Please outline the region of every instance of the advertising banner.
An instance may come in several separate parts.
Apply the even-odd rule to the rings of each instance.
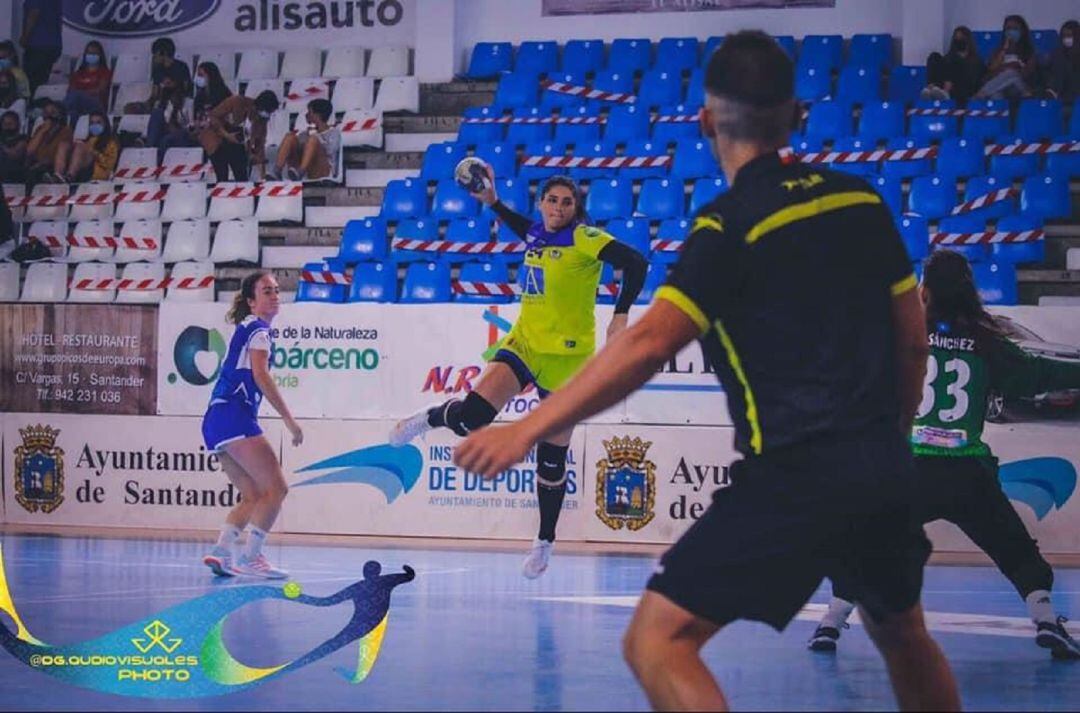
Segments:
[[[800,7],[835,7],[835,0],[542,0],[542,15],[559,15],[622,14],[630,13],[661,12],[709,11],[752,9],[778,9]]]
[[[535,537],[539,521],[536,494],[536,469],[534,453],[524,463],[510,469],[489,482],[452,464],[453,448],[460,439],[446,430],[431,432],[422,441],[397,449],[385,444],[392,422],[306,422],[301,423],[306,437],[298,449],[286,444],[283,450],[284,470],[291,489],[284,508],[288,531],[302,533],[528,539]],[[558,529],[560,539],[582,540],[581,514],[586,504],[579,486],[585,438],[584,429],[577,430],[568,455],[568,489]]]
[[[0,306],[0,411],[99,414],[151,414],[155,412],[156,394],[156,307],[132,305],[4,304]]]
[[[195,49],[275,47],[282,50],[343,45],[374,47],[394,45],[408,46],[414,43],[417,6],[416,0],[307,0],[303,1],[269,0],[161,0],[154,2],[131,0],[63,0],[64,47],[81,47],[91,38],[103,39],[109,52],[146,47],[152,38],[166,36],[174,39],[181,58]]]
[[[218,529],[229,509],[237,502],[238,491],[228,482],[217,456],[204,450],[198,418],[123,417],[26,414],[6,414],[3,423],[6,522],[19,524],[202,529]],[[262,427],[276,448],[281,439],[279,421],[264,421]]]

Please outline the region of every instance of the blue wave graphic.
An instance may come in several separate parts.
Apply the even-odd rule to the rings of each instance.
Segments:
[[[1055,457],[1040,457],[1004,464],[1000,467],[999,478],[1003,490],[1011,500],[1024,503],[1033,509],[1038,520],[1042,520],[1054,509],[1061,509],[1075,492],[1077,483],[1077,473],[1073,464],[1067,459]]]
[[[329,458],[304,467],[295,472],[300,473],[335,468],[339,470],[295,483],[294,487],[329,484],[357,483],[371,486],[381,491],[389,504],[414,487],[422,470],[423,458],[419,449],[412,445],[396,448],[389,445],[380,445],[356,450]]]

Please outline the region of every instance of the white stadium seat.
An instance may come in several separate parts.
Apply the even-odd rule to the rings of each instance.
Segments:
[[[282,221],[303,222],[303,196],[302,191],[296,196],[272,196],[264,192],[259,198],[255,217],[261,222],[273,222]],[[292,189],[298,184],[282,182],[268,182],[263,185],[268,191],[278,187],[285,189]]]
[[[249,81],[244,90],[243,96],[253,99],[263,92],[268,90],[273,92],[278,98],[280,102],[284,103],[285,85],[284,81],[279,79],[260,79]]]
[[[68,89],[68,85],[59,85],[50,84],[38,86],[34,93],[34,102],[44,99],[49,99],[61,103],[66,96]]]
[[[68,268],[66,264],[49,262],[37,262],[29,266],[23,285],[20,301],[25,302],[62,302],[66,300],[68,288]]]
[[[118,54],[114,56],[114,64],[112,80],[114,84],[120,85],[132,82],[145,82],[151,77],[151,61],[150,53],[146,51],[139,52]],[[143,100],[149,97],[148,94]]]
[[[259,221],[253,218],[222,221],[218,226],[215,235],[213,247],[210,253],[210,260],[215,264],[241,261],[258,264],[259,260],[260,250],[258,234],[259,226]]]
[[[206,169],[196,173],[192,172],[194,166],[206,165],[203,149],[199,147],[192,148],[171,148],[166,151],[162,161],[162,170],[159,180],[163,183],[176,183],[196,181],[204,181]],[[173,174],[176,169],[179,173]]]
[[[115,279],[116,275],[116,265],[97,262],[85,262],[76,266],[67,300],[68,302],[89,303],[110,303],[114,301],[116,296],[116,289],[79,289],[78,285],[83,280],[101,281]]]
[[[119,83],[113,104],[112,114],[116,115],[120,115],[124,113],[125,106],[131,103],[140,102],[145,102],[151,97],[152,86],[149,82],[141,81],[120,84]]]
[[[292,49],[285,51],[282,62],[280,75],[281,79],[290,80],[306,77],[320,76],[322,72],[322,50],[318,48],[304,48],[300,49]]]
[[[180,220],[170,224],[161,260],[170,264],[190,260],[203,260],[208,258],[210,251],[210,223],[206,218],[192,220]]]
[[[164,262],[139,262],[126,265],[121,276],[122,280],[130,279],[136,282],[149,279],[159,283],[165,279],[166,274]],[[164,295],[164,289],[152,289],[148,290],[118,290],[115,301],[119,303],[154,304],[161,302]]]
[[[420,96],[419,81],[414,77],[393,77],[382,79],[380,85],[376,102],[375,109],[383,112],[404,111],[415,113],[419,113],[419,100]]]
[[[83,220],[76,224],[72,234],[76,238],[80,239],[87,238],[93,238],[100,241],[104,238],[112,238],[116,236],[115,227],[111,220],[94,220]],[[101,247],[97,248],[72,246],[68,248],[67,262],[74,262],[103,261],[112,259],[115,251],[113,247]]]
[[[19,298],[20,264],[15,262],[0,262],[0,302],[16,302]]]
[[[45,207],[32,205],[27,207],[23,219],[27,221],[46,220],[65,220],[69,212],[67,203],[61,205]],[[68,184],[38,184],[31,192],[31,199],[48,197],[54,199],[65,198],[71,193]]]
[[[99,220],[111,219],[115,210],[115,203],[111,198],[115,196],[114,185],[111,181],[95,181],[77,185],[73,190],[69,212],[70,221]],[[102,200],[102,196],[107,197]],[[78,201],[83,201],[82,205]]]
[[[199,63],[208,62],[214,63],[220,71],[223,78],[227,81],[236,79],[236,54],[234,50],[224,49],[208,49],[196,52]]]
[[[225,220],[255,217],[255,197],[242,197],[238,198],[223,196],[225,197],[212,197],[207,215],[211,221],[216,222]],[[236,188],[243,188],[250,189],[254,187],[253,183],[218,182],[215,187],[226,191]]]
[[[82,114],[77,120],[73,130],[73,138],[78,141],[85,141],[89,136],[89,114]]]
[[[130,197],[142,195],[141,199],[137,202],[129,200],[119,201],[116,205],[114,217],[119,220],[157,219],[160,214],[162,202],[160,199],[153,199],[161,189],[161,185],[156,182],[144,181],[146,182],[130,182],[121,184],[120,193]]]
[[[363,47],[335,47],[328,50],[325,64],[322,74],[324,78],[337,79],[349,77],[363,77],[366,69],[366,53]]]
[[[75,59],[68,55],[61,55],[53,65],[51,69],[47,84],[52,85],[62,85],[66,87],[69,83],[70,76]]]
[[[342,147],[370,146],[379,148],[383,147],[383,125],[381,112],[358,110],[351,110],[345,112],[338,124],[342,132]]]
[[[124,263],[160,260],[163,248],[162,243],[162,224],[160,220],[152,219],[142,219],[125,222],[117,236],[119,243],[113,258],[115,262]],[[148,248],[141,247],[135,248],[124,245],[125,240],[133,240],[142,247],[148,239],[153,242],[154,248]]]
[[[309,102],[315,99],[330,99],[330,86],[327,80],[320,77],[311,77],[293,80],[285,97],[285,109],[290,113],[304,113]]]
[[[48,247],[54,259],[63,259],[67,253],[67,244],[66,239],[69,232],[69,226],[66,220],[45,220],[32,222],[27,229],[26,234],[27,239],[34,239]]]
[[[131,115],[125,115],[121,117],[117,127],[117,133],[132,133],[146,139],[151,116],[147,114],[133,114]]]
[[[380,78],[406,76],[410,75],[409,62],[409,49],[405,47],[380,47],[372,50],[367,69],[366,76]]]
[[[214,266],[212,262],[199,261],[178,263],[173,267],[171,278],[174,285],[183,280],[189,278],[197,280],[214,275]],[[176,287],[170,287],[167,292],[166,299],[171,302],[214,302],[216,285],[212,282],[209,287],[193,289],[184,289]]]
[[[239,67],[236,74],[236,78],[241,81],[267,79],[276,79],[278,75],[278,62],[279,58],[277,50],[265,49],[248,49],[242,51],[240,55]]]
[[[26,193],[26,189],[25,184],[8,184],[6,183],[1,186],[3,193],[3,199],[9,201],[25,197]],[[25,208],[20,207],[10,208],[14,222],[21,222],[25,214]]]
[[[292,130],[291,125],[290,116],[288,112],[284,110],[278,110],[273,113],[268,122],[266,144],[266,155],[269,162],[275,162],[278,150],[285,136]]]
[[[207,215],[208,184],[201,182],[197,183],[181,183],[171,184],[166,195],[161,215],[162,221],[171,221],[203,218]]]
[[[364,110],[370,109],[374,106],[375,88],[375,82],[372,78],[356,77],[338,79],[334,90],[333,103],[335,111]]]

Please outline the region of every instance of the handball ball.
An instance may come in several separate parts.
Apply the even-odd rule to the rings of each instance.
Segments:
[[[457,164],[454,174],[456,182],[463,188],[471,193],[478,193],[484,190],[488,185],[487,174],[487,163],[475,157],[469,157],[462,160]]]

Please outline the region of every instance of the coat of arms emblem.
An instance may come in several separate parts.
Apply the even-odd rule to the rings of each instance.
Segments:
[[[651,443],[640,438],[622,437],[603,442],[608,457],[596,463],[597,475],[596,491],[597,517],[613,530],[619,530],[625,525],[630,531],[636,531],[646,526],[654,517],[656,485],[655,480],[655,464],[645,458]]]
[[[15,499],[28,512],[50,513],[58,508],[63,501],[64,478],[63,467],[63,450],[54,444],[61,430],[41,425],[19,429],[23,443],[14,450]]]

